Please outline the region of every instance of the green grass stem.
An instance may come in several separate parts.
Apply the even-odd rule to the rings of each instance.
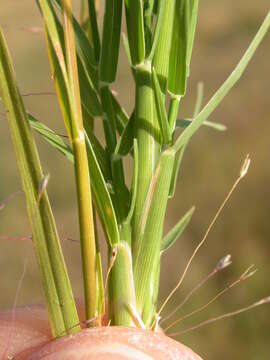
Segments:
[[[87,154],[85,142],[85,137],[81,109],[81,105],[77,67],[76,54],[72,21],[71,5],[70,0],[62,0],[63,12],[63,23],[67,64],[67,70],[69,82],[70,99],[72,112],[71,114],[72,142],[74,157],[75,173],[77,192],[81,245],[82,262],[84,283],[85,307],[86,319],[90,319],[95,317],[97,313],[96,274],[96,248],[94,228],[92,204],[92,197],[91,193]]]

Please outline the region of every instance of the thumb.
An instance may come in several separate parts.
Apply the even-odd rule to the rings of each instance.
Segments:
[[[109,326],[111,327],[102,327],[83,330],[76,334],[59,338],[51,342],[32,354],[28,359],[31,360],[38,360],[42,359],[51,360],[67,360],[71,359],[82,360],[147,360],[201,360],[201,358],[185,346],[173,340],[162,334],[135,328],[121,327]]]
[[[48,360],[65,360],[74,359],[78,360],[82,359],[109,360],[149,360],[153,359],[180,360],[201,360],[201,358],[185,346],[165,336],[164,334],[135,328],[119,327],[105,327],[86,329],[78,333],[53,340],[51,338],[46,307],[39,305],[33,305],[29,306],[17,308],[15,312],[11,310],[0,312],[0,359],[33,360],[45,359]],[[79,315],[82,312],[83,304],[78,304]]]

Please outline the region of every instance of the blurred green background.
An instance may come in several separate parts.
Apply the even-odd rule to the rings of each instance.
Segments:
[[[202,288],[181,311],[181,315],[197,308],[213,296],[228,283],[236,279],[253,262],[260,270],[255,276],[233,289],[203,312],[176,328],[180,330],[213,316],[244,306],[270,294],[270,245],[270,199],[269,195],[270,177],[270,90],[270,34],[268,34],[242,78],[211,118],[227,125],[228,131],[221,133],[205,128],[195,135],[184,156],[175,197],[169,204],[165,232],[169,229],[190,206],[196,205],[196,210],[190,225],[176,245],[164,256],[161,280],[160,300],[164,299],[176,283],[193,249],[201,239],[208,225],[238,174],[244,157],[249,153],[252,161],[248,175],[237,189],[209,236],[207,242],[196,257],[181,288],[174,297],[166,311],[172,310],[185,296],[215,265],[218,259],[227,254],[232,254],[233,264]],[[190,116],[194,105],[197,81],[204,81],[206,102],[230,72],[248,45],[269,8],[269,0],[218,0],[205,0],[200,2],[198,23],[187,95],[181,105],[181,116]],[[13,59],[21,92],[25,94],[53,91],[43,36],[38,30],[42,25],[34,0],[13,0],[1,2],[0,23],[4,30]],[[212,324],[182,336],[180,340],[191,347],[206,359],[270,359],[270,304],[241,315]],[[48,190],[60,233],[71,279],[76,296],[82,296],[82,288],[80,264],[80,252],[78,244],[64,240],[68,237],[78,239],[78,231],[72,166],[46,144],[37,138],[44,171],[51,174]],[[1,288],[0,303],[1,309],[12,306],[20,277],[26,260],[27,268],[19,297],[19,304],[42,302],[43,296],[31,242],[2,240],[0,254]],[[3,110],[0,107],[0,201],[11,193],[21,189],[13,151]],[[0,235],[18,236],[30,234],[22,195],[17,195],[0,214]],[[59,132],[63,132],[62,123],[55,96],[50,95],[24,97],[26,107],[36,116]],[[134,93],[130,73],[124,53],[122,48],[117,82],[115,86],[121,103],[130,111],[133,105]],[[78,14],[79,1],[74,1],[74,6]]]

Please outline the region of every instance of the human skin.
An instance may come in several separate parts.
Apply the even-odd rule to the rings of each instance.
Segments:
[[[169,338],[163,334],[134,328],[116,327],[109,327],[105,326],[92,329],[85,329],[78,333],[52,340],[48,321],[46,308],[41,305],[33,305],[16,308],[15,310],[7,310],[0,313],[0,359],[15,360],[37,360],[41,359],[52,360],[68,360],[72,359],[77,360],[107,360],[138,360],[164,359],[173,360],[201,360],[201,358],[185,346]],[[83,306],[79,303],[78,310],[81,320],[83,317]]]

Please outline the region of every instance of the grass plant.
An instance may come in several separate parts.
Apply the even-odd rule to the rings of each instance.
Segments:
[[[160,258],[179,237],[191,219],[194,208],[189,209],[167,234],[163,234],[164,218],[169,198],[173,196],[178,172],[185,149],[193,135],[204,125],[221,131],[225,129],[224,125],[212,122],[208,118],[241,76],[270,26],[270,11],[266,16],[256,35],[236,67],[216,92],[201,110],[202,84],[198,88],[197,101],[192,117],[186,119],[178,118],[178,111],[187,86],[199,4],[197,0],[106,0],[101,36],[98,27],[96,4],[94,0],[82,1],[80,22],[72,15],[71,0],[36,0],[42,18],[51,72],[67,135],[67,143],[62,137],[26,111],[19,91],[3,32],[0,28],[0,84],[2,101],[5,108],[15,151],[32,232],[32,239],[42,280],[53,335],[57,337],[80,330],[79,321],[55,223],[46,189],[48,179],[42,170],[32,131],[36,131],[52,146],[73,163],[76,183],[85,305],[85,317],[89,326],[100,325],[105,310],[105,296],[108,302],[108,318],[111,325],[122,325],[135,326],[151,329],[162,309],[157,309],[160,267]],[[135,90],[134,109],[129,115],[118,101],[112,89],[117,73],[123,10],[125,14],[127,34],[122,37],[133,76]],[[108,249],[108,266],[104,282],[98,239],[96,235],[96,213],[102,225]],[[127,186],[125,169],[123,163],[125,156],[132,164],[133,172],[131,186]],[[94,123],[102,119],[105,141],[104,147],[94,132]],[[176,129],[181,129],[180,135],[176,136]]]

